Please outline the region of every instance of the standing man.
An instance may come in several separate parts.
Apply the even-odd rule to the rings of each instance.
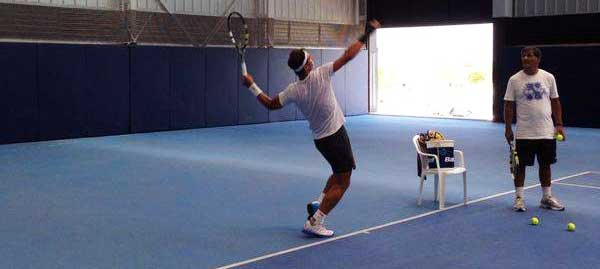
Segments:
[[[556,163],[556,142],[555,137],[558,133],[566,139],[563,127],[562,111],[555,79],[552,74],[539,68],[542,52],[536,47],[525,47],[521,51],[522,70],[515,74],[509,79],[504,100],[505,137],[509,143],[514,139],[512,128],[512,122],[515,112],[514,107],[516,102],[517,123],[516,128],[516,148],[519,158],[518,176],[514,180],[516,195],[513,207],[514,211],[525,212],[526,208],[524,200],[524,186],[526,166],[533,166],[536,155],[539,167],[539,179],[542,187],[543,195],[540,203],[540,207],[553,210],[562,210],[566,208],[551,194],[551,165]]]
[[[303,232],[320,237],[332,237],[334,232],[325,228],[324,223],[325,218],[338,203],[349,186],[352,172],[355,167],[355,162],[352,151],[350,141],[344,126],[345,119],[342,111],[336,99],[330,78],[341,68],[356,56],[368,39],[369,35],[381,25],[375,20],[368,23],[365,32],[358,40],[348,47],[340,58],[334,61],[323,65],[313,70],[313,58],[305,49],[295,49],[289,54],[288,65],[298,77],[299,81],[293,83],[273,98],[266,95],[255,83],[250,73],[243,77],[243,82],[256,97],[260,103],[270,110],[279,109],[288,104],[295,103],[308,121],[314,137],[315,146],[331,166],[333,172],[329,177],[325,186],[318,200],[319,206],[315,208],[308,204],[309,215],[308,220],[305,222]]]

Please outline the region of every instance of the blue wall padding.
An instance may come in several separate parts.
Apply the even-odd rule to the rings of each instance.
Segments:
[[[121,46],[87,46],[84,48],[85,62],[85,70],[84,79],[86,86],[84,103],[87,111],[87,119],[85,122],[85,129],[88,136],[96,136],[125,134],[129,133],[130,120],[129,115],[129,52],[127,47]]]
[[[564,123],[570,126],[588,127],[595,128],[600,127],[600,105],[598,105],[598,99],[600,96],[600,85],[583,78],[597,78],[600,74],[600,55],[600,46],[582,46],[578,47],[551,47],[541,48],[543,56],[541,60],[540,67],[554,74],[557,84],[559,96],[563,111],[563,119]],[[581,57],[587,59],[582,69],[582,61]]]
[[[79,45],[38,44],[38,76],[40,128],[40,140],[46,140],[68,138],[82,137],[86,136],[84,125],[87,117],[86,115],[87,109],[85,89],[85,74],[84,47]]]
[[[268,75],[269,83],[269,96],[274,98],[290,84],[296,80],[295,74],[293,72],[287,65],[288,57],[291,49],[269,49],[269,70]],[[269,121],[272,122],[294,120],[296,112],[296,105],[292,103],[287,105],[282,109],[269,111]]]
[[[232,48],[208,48],[206,51],[206,84],[207,88],[206,101],[206,119],[208,127],[218,126],[233,125],[237,124],[238,110],[238,89],[240,68],[237,61],[238,53]]]
[[[307,49],[307,52],[311,55],[313,56],[314,62],[314,67],[312,68],[317,68],[321,66],[322,62],[322,54],[320,49]],[[297,120],[301,120],[305,119],[305,117],[302,113],[298,107],[296,109],[296,118]],[[296,75],[296,80],[298,80],[297,76]]]
[[[0,43],[0,74],[0,91],[0,144],[8,143],[36,141],[39,125],[37,99],[37,44]]]
[[[131,66],[131,84],[130,88],[131,94],[131,129],[132,133],[170,130],[171,95],[170,90],[170,75],[169,48],[165,47],[149,47],[140,46],[130,48]]]
[[[143,46],[134,47],[91,45],[0,43],[0,69],[6,75],[0,78],[2,93],[0,100],[0,144],[20,142],[159,131],[305,119],[294,103],[279,110],[269,111],[260,104],[241,83],[239,59],[234,48],[194,48]],[[291,49],[263,49],[253,48],[246,51],[248,69],[260,87],[271,97],[275,97],[298,77],[286,65]],[[346,115],[367,114],[367,52],[363,52],[349,64],[335,74],[332,81],[338,102]],[[329,50],[309,49],[315,60],[315,68],[336,59],[344,52],[340,49]]]
[[[346,88],[348,91],[346,111],[346,115],[359,115],[368,113],[368,64],[367,51],[363,50],[347,65],[346,76]]]
[[[263,105],[259,103],[256,97],[250,93],[247,89],[241,82],[241,72],[238,72],[239,102],[238,123],[240,124],[259,123],[268,122],[268,110]],[[264,49],[246,49],[246,60],[248,71],[253,77],[258,86],[266,92],[268,88],[268,50]]]
[[[171,84],[172,100],[171,129],[184,129],[205,127],[206,123],[206,103],[205,50],[197,48],[181,48],[175,47],[171,49]]]
[[[346,106],[348,91],[346,87],[346,71],[349,66],[345,66],[333,74],[332,82],[337,101],[346,116]],[[332,62],[341,57],[345,50],[339,49],[324,49],[322,52],[322,60],[324,64],[330,62]]]

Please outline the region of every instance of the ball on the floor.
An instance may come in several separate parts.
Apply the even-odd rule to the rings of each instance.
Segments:
[[[575,231],[576,227],[574,223],[568,223],[567,228],[568,231]]]
[[[531,225],[538,225],[539,223],[539,219],[536,217],[532,217],[531,220]]]
[[[564,140],[564,136],[561,134],[557,134],[556,136],[556,140],[559,141],[563,141]]]

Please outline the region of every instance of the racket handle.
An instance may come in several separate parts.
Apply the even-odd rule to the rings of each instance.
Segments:
[[[245,75],[243,76],[247,75],[247,69],[245,61],[244,61],[241,63],[242,75]]]

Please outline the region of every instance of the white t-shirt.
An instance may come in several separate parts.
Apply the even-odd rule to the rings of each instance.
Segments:
[[[550,73],[539,68],[535,75],[528,75],[522,70],[515,74],[509,79],[504,100],[516,102],[516,112],[517,116],[516,139],[554,139],[554,128],[552,118],[551,102],[550,99],[559,97],[554,76]]]
[[[290,103],[295,103],[308,121],[311,129],[313,133],[314,139],[319,139],[333,134],[343,125],[345,121],[343,113],[336,99],[331,82],[331,78],[334,74],[333,69],[333,62],[330,62],[310,72],[308,76],[303,80],[292,83],[284,90],[279,95],[280,103],[284,106]]]

